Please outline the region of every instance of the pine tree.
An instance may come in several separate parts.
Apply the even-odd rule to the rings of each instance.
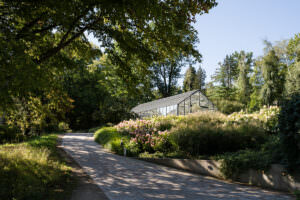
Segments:
[[[198,89],[203,90],[205,88],[205,84],[206,74],[205,70],[199,66],[199,67],[196,73],[195,88],[196,89]]]

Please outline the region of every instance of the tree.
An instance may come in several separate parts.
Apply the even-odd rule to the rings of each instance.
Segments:
[[[250,73],[252,69],[253,60],[252,57],[252,53],[248,53],[247,55],[244,51],[241,51],[239,56],[238,65],[238,70],[239,72],[237,80],[238,98],[244,105],[247,105],[249,103],[250,99],[251,87],[249,79]]]
[[[197,87],[197,81],[196,72],[195,68],[191,65],[190,65],[185,74],[183,85],[183,89],[186,93],[186,91],[190,91],[196,89]]]
[[[248,107],[250,111],[255,111],[260,109],[261,105],[260,91],[264,83],[261,70],[260,65],[261,60],[259,58],[255,63],[253,73],[250,78],[250,82],[252,90],[250,97],[250,101]]]
[[[296,94],[300,94],[300,33],[298,34],[297,34],[289,41],[287,49],[289,62],[290,64],[287,69],[287,73],[285,87],[286,96],[291,96]]]
[[[91,34],[101,42],[102,49],[93,49],[97,52],[109,54],[113,64],[117,64],[127,73],[133,73],[126,61],[135,56],[144,62],[148,64],[162,55],[151,48],[158,44],[163,44],[166,52],[165,56],[179,51],[186,55],[200,55],[190,42],[190,38],[196,39],[196,32],[191,24],[195,19],[195,15],[206,13],[217,4],[214,0],[188,1],[146,1],[142,3],[135,1],[94,1],[90,0],[68,1],[11,1],[5,0],[0,3],[0,62],[2,63],[0,77],[0,107],[4,108],[13,103],[13,96],[24,96],[40,87],[48,86],[49,71],[63,69],[68,62],[74,61],[73,57],[69,57],[62,50],[68,49],[82,52],[84,57],[84,48],[92,48],[85,35]],[[115,48],[119,48],[121,53],[116,53]]]
[[[276,100],[277,101],[281,99],[283,90],[283,85],[282,78],[279,73],[280,71],[279,67],[280,69],[279,57],[278,57],[273,49],[271,49],[262,59],[262,63],[261,67],[262,71],[262,75],[264,80],[264,84],[261,90],[261,98],[264,105],[269,105],[267,106],[274,104]]]
[[[152,68],[153,70],[153,78],[154,84],[158,89],[158,90],[162,97],[166,97],[170,96],[174,94],[176,90],[177,81],[180,76],[181,69],[183,65],[182,58],[178,58],[174,60],[166,60],[165,62],[161,63],[154,64]]]
[[[230,55],[227,55],[222,63],[220,61],[219,66],[219,67],[215,73],[212,78],[215,83],[220,83],[221,85],[222,86],[230,89],[233,88],[233,83],[236,79],[238,74],[238,59],[236,55],[236,53],[234,53]]]
[[[206,73],[204,69],[199,66],[199,67],[196,73],[196,80],[195,87],[196,89],[200,89],[202,92],[205,88],[205,85]]]
[[[249,73],[253,64],[252,53],[247,53],[242,51],[240,52],[235,52],[225,57],[224,61],[219,63],[219,67],[216,71],[214,75],[212,76],[213,82],[217,85],[216,89],[219,97],[224,99],[231,100],[235,100],[236,96],[243,90],[238,88],[239,86],[244,87],[249,87],[248,80]],[[247,102],[247,98],[243,101]],[[240,73],[240,69],[243,71]],[[249,93],[249,91],[246,92]]]

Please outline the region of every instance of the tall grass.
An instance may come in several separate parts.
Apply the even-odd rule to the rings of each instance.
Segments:
[[[8,144],[0,146],[0,199],[47,199],[66,199],[70,193],[71,189],[73,186],[73,180],[71,176],[71,169],[64,163],[62,158],[59,155],[56,149],[57,135],[53,134],[49,135],[38,137],[29,141],[17,144]]]

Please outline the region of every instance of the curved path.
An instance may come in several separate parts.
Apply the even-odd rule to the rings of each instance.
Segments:
[[[64,135],[62,145],[64,150],[74,158],[82,167],[86,173],[90,175],[96,184],[102,189],[109,199],[113,200],[142,199],[188,199],[215,200],[217,199],[232,200],[240,199],[245,200],[263,199],[267,200],[292,199],[291,196],[258,188],[231,183],[226,182],[212,178],[181,171],[166,167],[130,158],[120,156],[109,153],[98,144],[94,142],[92,133],[73,133]]]

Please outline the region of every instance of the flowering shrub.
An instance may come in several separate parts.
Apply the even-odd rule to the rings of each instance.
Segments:
[[[175,150],[175,144],[173,143],[172,142],[169,137],[170,135],[170,131],[166,130],[164,131],[158,131],[158,134],[153,136],[152,139],[153,143],[152,144],[152,148],[157,152],[162,152],[166,153]]]
[[[265,106],[256,112],[248,114],[242,110],[243,111],[237,112],[232,114],[227,117],[227,121],[230,122],[241,124],[242,123],[251,123],[257,126],[261,126],[262,127],[267,131],[271,132],[275,132],[276,130],[277,125],[278,121],[278,115],[280,110],[278,106],[273,106],[267,107]]]
[[[213,155],[225,152],[232,152],[243,149],[251,148],[256,148],[260,145],[265,142],[267,136],[266,131],[273,131],[277,123],[277,115],[279,111],[278,107],[273,106],[268,108],[264,107],[259,112],[248,114],[243,111],[229,115],[228,116],[218,112],[201,112],[185,116],[172,116],[162,117],[162,116],[145,119],[141,119],[124,121],[113,127],[115,132],[104,134],[104,132],[99,134],[102,141],[108,139],[110,142],[106,145],[115,151],[122,153],[124,147],[133,155],[137,155],[143,152],[150,152],[148,153],[160,152],[166,154],[177,151],[184,152],[188,155],[194,156],[203,155]],[[121,137],[123,142],[124,146],[121,146]]]
[[[146,151],[153,152],[158,150],[162,150],[164,151],[169,148],[168,147],[169,142],[168,141],[168,137],[169,133],[168,130],[161,131],[159,130],[161,125],[157,120],[157,119],[152,118],[154,119],[148,120],[144,120],[140,119],[133,121],[135,120],[124,121],[120,123],[116,126],[117,131],[121,133],[129,134],[131,138],[130,142],[130,146],[138,146],[141,151]]]

